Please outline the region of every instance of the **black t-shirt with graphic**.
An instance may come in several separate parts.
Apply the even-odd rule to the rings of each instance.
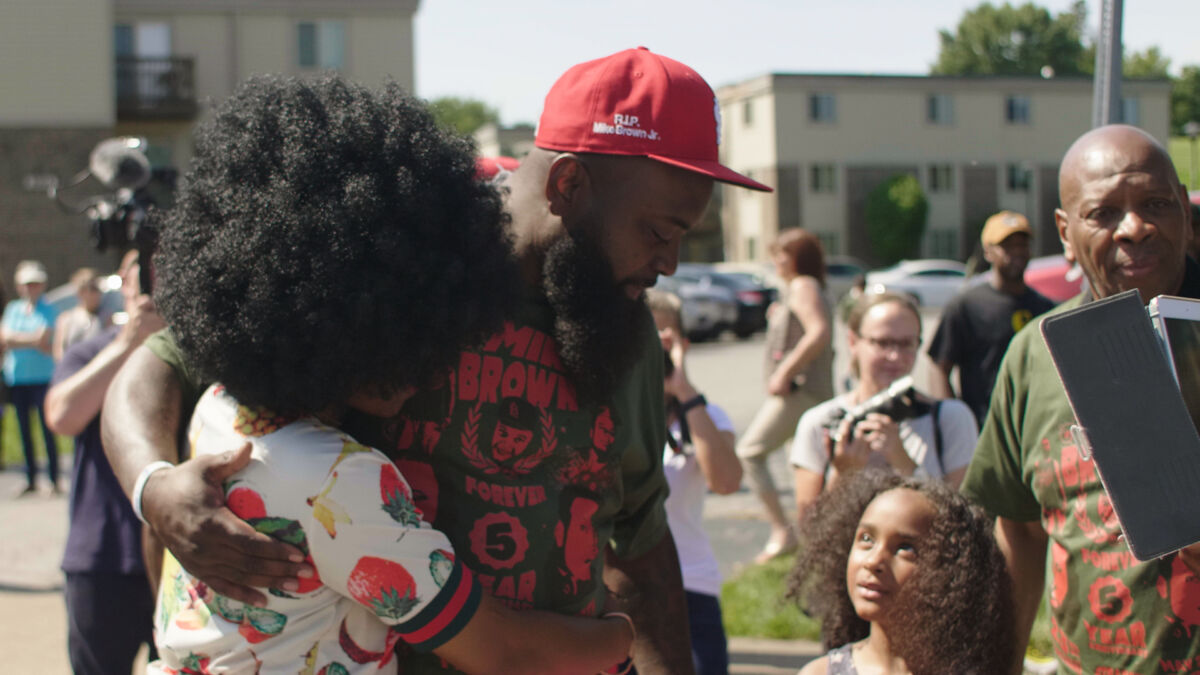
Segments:
[[[1052,309],[1056,304],[1030,287],[1021,296],[1014,296],[996,289],[987,282],[970,288],[951,300],[944,309],[940,324],[927,353],[936,362],[946,362],[960,369],[960,398],[969,405],[981,425],[985,418],[1000,363],[1014,335],[1033,318]]]

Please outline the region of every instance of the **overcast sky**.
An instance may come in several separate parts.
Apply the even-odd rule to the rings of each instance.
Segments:
[[[644,46],[692,66],[715,87],[769,72],[824,72],[925,74],[938,56],[938,29],[953,30],[965,11],[981,3],[977,0],[723,0],[632,0],[422,0],[415,21],[417,94],[425,98],[453,95],[480,99],[499,109],[503,123],[536,122],[547,89],[571,65],[630,47]],[[1200,0],[1125,0],[1123,35],[1126,51],[1157,45],[1170,60],[1173,74],[1186,64],[1200,65]],[[1090,34],[1098,33],[1100,0],[1088,0]],[[1071,0],[1045,0],[1038,3],[1057,13],[1070,7]]]

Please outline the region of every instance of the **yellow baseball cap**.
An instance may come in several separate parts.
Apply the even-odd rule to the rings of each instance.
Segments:
[[[1015,233],[1024,232],[1032,237],[1033,233],[1026,217],[1016,212],[1006,210],[995,214],[988,218],[982,231],[981,240],[984,245],[994,245],[999,244],[1008,237]]]

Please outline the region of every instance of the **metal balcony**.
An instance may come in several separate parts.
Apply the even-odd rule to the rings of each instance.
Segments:
[[[197,106],[194,82],[194,60],[189,57],[174,57],[156,58],[117,56],[116,61],[116,90],[117,116],[119,120],[190,120],[196,116]]]

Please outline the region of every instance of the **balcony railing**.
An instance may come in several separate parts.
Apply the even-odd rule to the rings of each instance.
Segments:
[[[119,119],[187,120],[196,116],[197,108],[194,80],[194,59],[186,57],[172,57],[154,58],[119,56],[116,60],[116,87],[117,115]]]

